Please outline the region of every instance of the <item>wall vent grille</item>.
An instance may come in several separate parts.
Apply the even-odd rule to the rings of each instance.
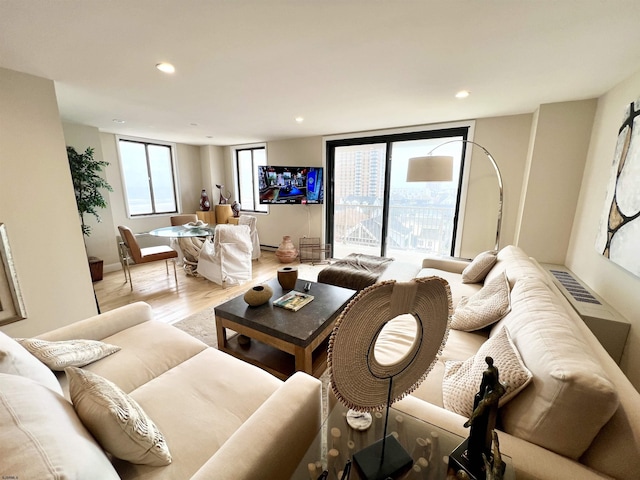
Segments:
[[[560,283],[576,301],[586,303],[601,305],[601,302],[599,301],[584,288],[569,272],[565,271],[551,269],[549,270]]]

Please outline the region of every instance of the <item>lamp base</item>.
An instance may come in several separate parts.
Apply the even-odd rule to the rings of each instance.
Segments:
[[[413,466],[413,461],[411,457],[393,435],[388,435],[384,444],[384,453],[383,450],[383,439],[361,450],[353,455],[353,460],[359,472],[360,476],[363,480],[384,480],[388,478],[397,478],[409,470]]]
[[[449,469],[453,469],[456,475],[461,470],[465,472],[470,480],[486,480],[486,473],[484,465],[475,465],[468,459],[467,452],[469,438],[466,438],[449,456],[449,463],[448,465]],[[503,463],[502,468],[502,474],[504,476],[505,466]],[[488,460],[493,464],[493,457]]]

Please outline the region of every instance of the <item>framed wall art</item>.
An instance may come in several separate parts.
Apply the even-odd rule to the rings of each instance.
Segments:
[[[0,223],[0,317],[0,325],[4,325],[10,323],[26,318],[26,312],[19,286],[18,280],[11,253],[8,236],[5,224]]]
[[[640,277],[640,217],[640,157],[640,98],[626,106],[623,120],[618,132],[618,136],[611,167],[611,173],[607,189],[607,194],[596,242],[596,247],[600,253],[636,276]]]

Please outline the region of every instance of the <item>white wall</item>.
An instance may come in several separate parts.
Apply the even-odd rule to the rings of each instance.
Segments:
[[[576,209],[596,107],[596,99],[540,105],[532,132],[520,208],[516,244],[540,262],[560,264],[564,263]]]
[[[12,336],[30,336],[70,323],[97,313],[85,248],[75,201],[66,152],[65,141],[59,115],[53,82],[42,78],[0,68],[0,185],[0,221],[6,225],[18,279],[27,312],[27,319],[2,327],[4,332]]]
[[[621,366],[636,388],[640,390],[640,294],[640,279],[607,259],[598,253],[595,248],[596,235],[605,200],[606,190],[618,132],[626,105],[640,97],[640,71],[602,96],[598,102],[578,203],[569,245],[566,264],[570,268],[632,324],[626,350],[623,357]]]

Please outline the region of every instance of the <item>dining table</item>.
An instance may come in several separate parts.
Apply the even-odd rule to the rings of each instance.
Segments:
[[[156,228],[148,232],[149,235],[160,237],[177,238],[202,237],[214,237],[215,228],[209,227],[208,225],[198,226],[181,225],[179,226],[173,226]]]

